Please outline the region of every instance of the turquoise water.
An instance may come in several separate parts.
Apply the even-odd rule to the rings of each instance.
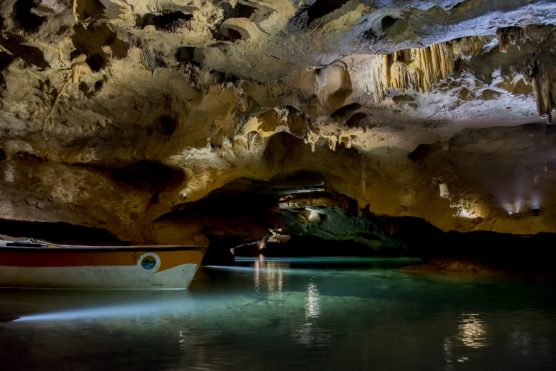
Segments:
[[[290,370],[548,370],[556,368],[556,297],[554,287],[507,280],[490,281],[460,280],[410,274],[396,268],[408,261],[385,259],[317,259],[244,259],[232,267],[206,267],[201,270],[188,292],[92,292],[9,290],[0,291],[0,370],[48,369],[53,370],[131,369],[150,370]]]

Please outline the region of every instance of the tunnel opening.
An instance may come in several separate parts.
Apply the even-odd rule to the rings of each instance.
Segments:
[[[423,219],[411,217],[391,217],[373,214],[368,205],[363,207],[353,198],[336,192],[328,185],[328,175],[305,171],[281,174],[266,181],[247,179],[240,179],[212,192],[204,199],[190,203],[185,203],[163,217],[179,225],[186,223],[199,223],[199,228],[210,241],[205,264],[215,264],[232,263],[234,257],[251,257],[261,255],[273,257],[347,256],[375,257],[413,257],[426,261],[423,269],[435,270],[439,267],[456,266],[459,272],[479,274],[483,271],[501,271],[534,277],[538,272],[551,272],[550,257],[551,247],[556,243],[556,234],[516,235],[484,231],[470,232],[448,232],[440,230]],[[529,256],[523,259],[525,251]]]
[[[119,239],[108,231],[104,229],[90,227],[61,222],[42,222],[20,221],[0,219],[0,233],[5,240],[11,237],[18,238],[29,238],[43,240],[54,243],[84,245],[130,245],[130,241],[124,241]]]
[[[177,225],[198,223],[198,228],[210,241],[206,262],[220,263],[230,259],[230,249],[235,249],[236,255],[249,256],[260,253],[270,256],[314,256],[318,255],[367,256],[401,256],[405,248],[396,241],[389,239],[385,231],[376,224],[371,224],[368,219],[359,215],[356,201],[328,188],[326,176],[322,173],[306,171],[298,171],[290,173],[280,174],[266,181],[243,178],[232,182],[212,192],[202,200],[181,204],[158,221]]]
[[[515,274],[527,279],[554,279],[551,258],[551,250],[556,242],[556,233],[543,233],[532,235],[515,235],[485,231],[467,232],[444,232],[423,219],[411,217],[388,217],[371,214],[367,209],[358,209],[355,217],[345,218],[351,214],[342,208],[326,208],[310,206],[305,210],[297,207],[292,214],[305,213],[305,219],[316,212],[321,214],[313,225],[318,226],[318,230],[305,227],[304,231],[299,231],[299,216],[296,226],[287,221],[291,216],[286,216],[285,227],[265,234],[258,240],[237,245],[234,252],[238,256],[255,256],[259,254],[272,257],[351,256],[368,257],[410,257],[423,259],[424,265],[416,267],[415,271],[480,275],[485,273],[508,274]],[[340,213],[348,223],[339,222],[334,217]],[[360,230],[354,232],[352,226],[362,224]],[[346,225],[350,228],[348,233],[342,233]],[[329,227],[325,224],[328,217]]]

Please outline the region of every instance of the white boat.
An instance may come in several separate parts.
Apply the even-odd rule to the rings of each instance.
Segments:
[[[151,289],[187,289],[195,274],[204,254],[204,248],[198,247],[170,245],[154,246],[145,245],[137,246],[95,246],[61,245],[29,241],[0,241],[0,287],[37,288],[100,289],[126,289],[130,290]]]

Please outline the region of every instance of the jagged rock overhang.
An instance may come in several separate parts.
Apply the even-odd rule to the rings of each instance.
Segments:
[[[550,130],[534,125],[518,129],[496,127],[545,122],[539,115],[550,117],[554,99],[550,59],[552,54],[554,6],[545,0],[532,4],[536,12],[530,18],[530,4],[518,1],[504,4],[484,1],[412,3],[402,10],[394,0],[378,10],[368,1],[311,2],[308,8],[298,9],[287,0],[264,4],[252,1],[209,3],[204,7],[167,2],[161,5],[145,1],[76,1],[73,8],[61,1],[45,3],[9,0],[0,5],[3,50],[0,55],[1,112],[0,162],[4,173],[3,194],[8,216],[14,209],[31,219],[67,221],[73,219],[90,226],[110,226],[120,238],[142,238],[150,223],[179,204],[197,201],[226,183],[245,176],[266,179],[286,170],[315,169],[327,172],[337,188],[380,214],[421,216],[446,229],[491,229],[527,233],[550,228],[552,170]],[[181,170],[185,175],[163,191],[114,180],[102,172],[86,172],[92,184],[72,180],[82,173],[72,168],[77,164],[103,168],[125,167],[144,160]],[[52,173],[80,186],[61,193]],[[36,185],[25,184],[27,166],[44,175]],[[85,211],[86,218],[75,218],[76,208],[93,206],[93,198],[103,212]],[[499,175],[500,183],[475,174],[476,168]],[[518,153],[506,161],[508,137]],[[534,203],[542,203],[542,214],[530,215]],[[117,198],[133,206],[118,208]],[[122,196],[102,198],[103,191]],[[494,38],[497,29],[500,51]],[[21,22],[23,13],[31,22]],[[17,160],[27,155],[29,163]],[[481,27],[467,27],[473,21]]]

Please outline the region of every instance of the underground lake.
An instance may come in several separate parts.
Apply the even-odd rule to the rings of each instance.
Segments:
[[[505,277],[465,277],[414,272],[406,266],[419,262],[416,258],[325,257],[278,258],[279,257],[237,257],[235,264],[223,266],[211,265],[201,268],[188,291],[83,291],[61,290],[0,290],[0,357],[2,370],[56,369],[61,370],[129,369],[152,370],[223,370],[242,369],[273,370],[296,369],[319,370],[493,370],[549,370],[556,366],[556,296],[552,285]]]

